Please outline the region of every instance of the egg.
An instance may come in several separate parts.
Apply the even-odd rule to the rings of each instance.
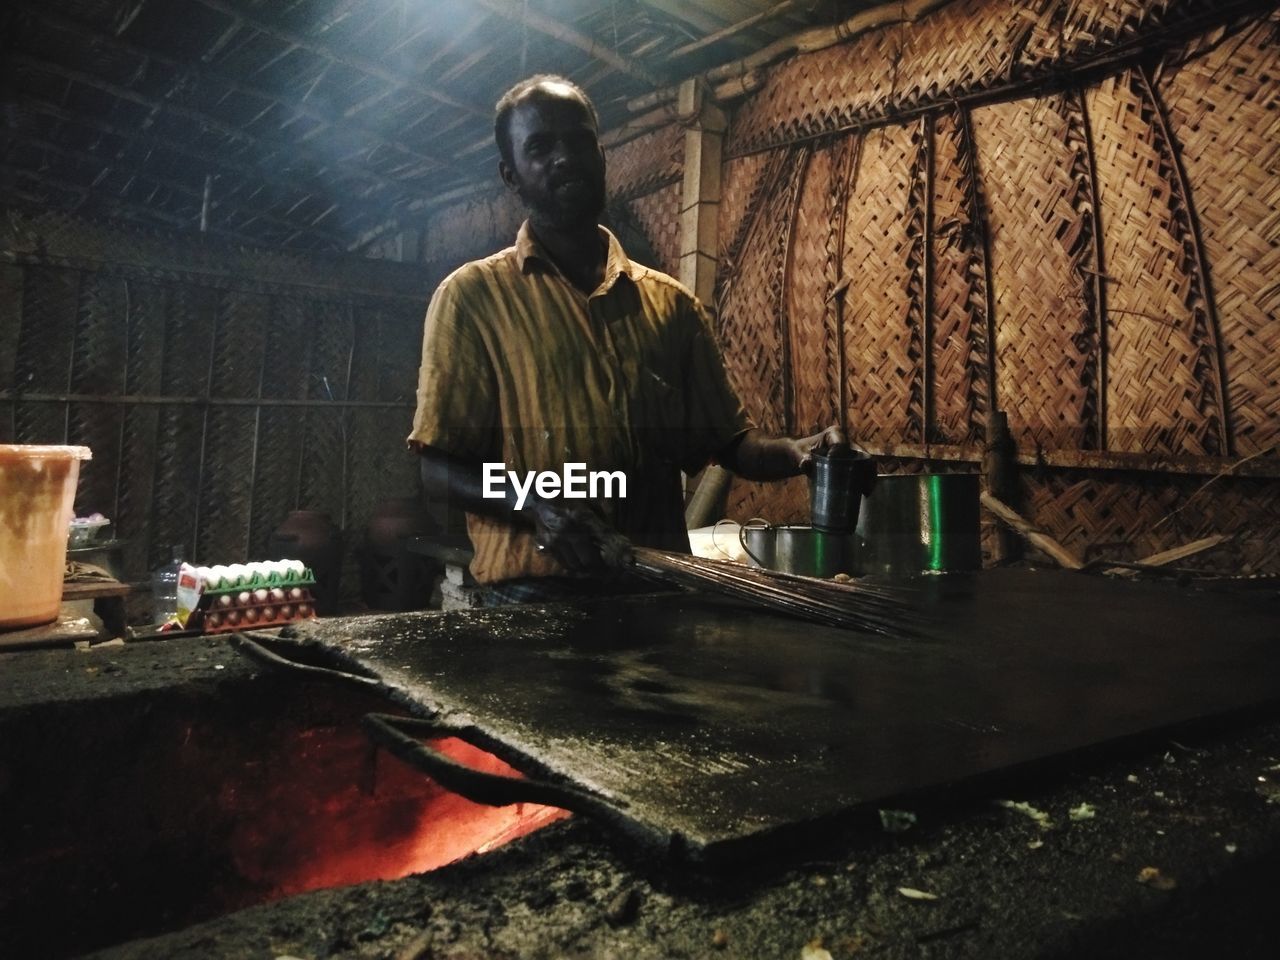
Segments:
[[[242,618],[245,623],[256,623],[259,618],[259,613],[257,609],[253,607],[248,607],[242,611]]]
[[[306,573],[306,566],[299,560],[287,560],[289,573],[296,578],[304,577]]]
[[[232,626],[236,625],[240,622],[241,616],[240,611],[233,609],[229,609],[222,617],[223,624],[227,626]]]
[[[252,591],[253,602],[260,603],[267,601],[270,592],[265,588],[259,588]]]
[[[222,616],[215,612],[210,612],[205,615],[204,620],[204,628],[210,630],[216,629],[221,626],[222,620]]]
[[[248,605],[252,600],[252,595],[250,591],[241,591],[236,598],[237,602],[242,606]]]
[[[216,604],[219,608],[224,610],[231,607],[233,602],[233,597],[229,594],[221,594],[216,599]]]
[[[278,587],[274,587],[269,590],[269,597],[272,601],[277,602],[285,599],[285,591]]]
[[[196,569],[196,577],[203,586],[207,586],[208,584],[210,572],[210,568],[206,566],[198,566]]]
[[[303,598],[303,590],[298,587],[293,587],[288,592],[288,596],[291,600],[298,601]]]
[[[288,620],[293,618],[294,614],[294,607],[290,604],[286,603],[280,605],[278,609],[279,616],[281,619]]]
[[[270,621],[276,619],[276,608],[269,605],[260,608],[260,615],[263,621]]]
[[[213,565],[209,570],[207,582],[210,589],[217,589],[225,585],[226,575],[226,567],[222,565]]]
[[[312,609],[310,603],[301,603],[297,605],[297,611],[299,618],[309,618],[312,614]]]

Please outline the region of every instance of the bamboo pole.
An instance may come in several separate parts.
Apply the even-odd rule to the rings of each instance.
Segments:
[[[1084,568],[1085,564],[1056,540],[1027,520],[1011,507],[984,490],[980,495],[981,504],[1002,522],[1019,534],[1025,540],[1042,551],[1064,568],[1078,570]]]
[[[667,60],[674,60],[728,39],[756,26],[779,18],[801,6],[805,0],[784,0],[772,7],[715,31],[697,40],[679,47],[667,55]]]

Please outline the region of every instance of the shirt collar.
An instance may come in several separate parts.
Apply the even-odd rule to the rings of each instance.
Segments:
[[[599,230],[607,245],[606,264],[602,289],[608,290],[621,275],[635,283],[640,268],[629,260],[615,234],[600,225]],[[517,265],[526,275],[535,264],[558,273],[556,265],[534,234],[527,219],[518,230],[515,247]]]

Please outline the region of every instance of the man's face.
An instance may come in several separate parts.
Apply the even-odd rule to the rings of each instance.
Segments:
[[[500,162],[500,172],[505,183],[520,196],[535,224],[561,230],[596,225],[604,208],[605,198],[605,165],[595,126],[588,108],[572,94],[554,95],[552,88],[544,88],[545,93],[517,103],[510,116],[511,161]]]

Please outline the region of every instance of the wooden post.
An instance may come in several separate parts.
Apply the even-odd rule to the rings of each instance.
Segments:
[[[692,291],[704,305],[713,305],[718,248],[718,221],[721,186],[722,151],[726,120],[724,113],[716,107],[704,84],[694,77],[681,84],[678,99],[678,119],[685,127],[683,180],[680,210],[680,254],[678,279]],[[731,477],[727,470],[714,465],[704,469],[697,496],[689,505],[685,521],[691,526],[700,526],[718,519]]]
[[[983,469],[986,493],[1004,504],[1017,504],[1019,500],[1018,479],[1015,444],[1009,430],[1006,412],[993,408],[988,411],[983,461]],[[1018,559],[1021,554],[1021,541],[1004,526],[997,526],[994,531],[993,560],[996,564]],[[988,375],[994,380],[995,370],[989,368]]]
[[[704,304],[713,303],[718,241],[718,213],[720,200],[722,151],[726,119],[724,113],[713,104],[703,85],[696,78],[685,81],[680,88],[678,118],[685,127],[683,182],[682,186],[679,279],[695,293]]]

